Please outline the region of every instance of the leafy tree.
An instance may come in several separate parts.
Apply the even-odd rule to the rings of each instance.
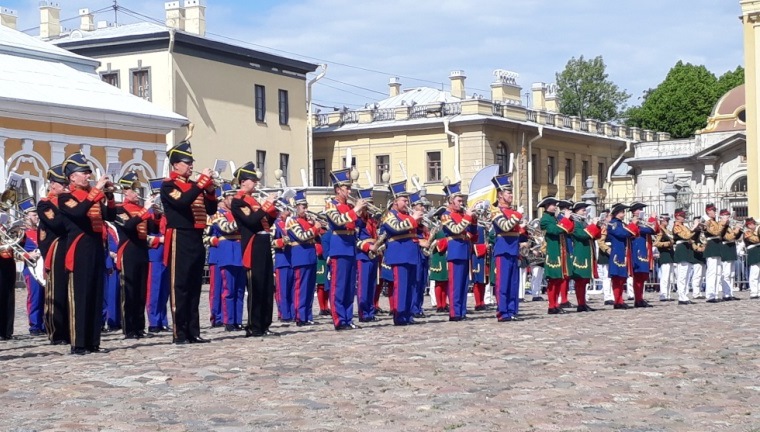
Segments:
[[[556,74],[557,93],[561,114],[577,116],[583,120],[588,119],[596,119],[604,121],[619,119],[623,104],[629,99],[630,95],[609,80],[606,71],[606,66],[601,56],[586,61],[582,55],[577,59],[574,57],[569,60],[562,72]]]
[[[738,66],[735,70],[726,72],[718,78],[717,89],[716,94],[718,98],[722,97],[725,93],[734,88],[745,83],[745,72],[743,66]]]
[[[697,130],[705,127],[707,119],[718,99],[729,90],[744,82],[744,70],[740,67],[723,75],[719,79],[703,66],[697,66],[679,61],[669,72],[664,80],[657,88],[646,91],[641,106],[629,109],[625,115],[627,124],[657,131],[669,132],[673,138],[682,138],[691,136]]]

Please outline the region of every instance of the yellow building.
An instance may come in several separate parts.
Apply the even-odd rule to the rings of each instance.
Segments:
[[[758,129],[760,125],[758,121],[758,102],[760,98],[760,80],[758,80],[758,72],[760,57],[760,1],[754,0],[739,0],[742,12],[741,19],[743,30],[744,57],[746,93],[746,112],[750,115],[746,115],[746,144],[748,211],[750,215],[760,215],[760,151],[758,147],[760,133]]]
[[[275,184],[274,171],[283,169],[286,178],[300,178],[299,169],[307,167],[306,74],[317,69],[316,65],[258,51],[205,36],[205,6],[198,0],[166,2],[166,26],[146,22],[117,26],[104,22],[95,23],[93,15],[86,9],[80,10],[80,28],[61,35],[60,10],[51,2],[41,2],[41,35],[60,47],[101,61],[98,72],[104,81],[188,118],[195,126],[192,142],[197,161],[195,168],[212,167],[216,159],[232,160],[238,164],[252,159],[262,171],[264,184]],[[185,137],[183,132],[166,137],[167,144],[172,145]],[[231,171],[222,172],[223,178],[231,178]]]
[[[0,29],[0,163],[1,189],[10,171],[31,179],[32,192],[37,199],[43,194],[46,173],[50,166],[61,163],[67,155],[82,151],[103,174],[111,162],[122,163],[118,176],[135,169],[143,180],[160,176],[165,154],[165,135],[186,123],[187,119],[137,97],[126,95],[117,89],[101,81],[95,71],[98,61],[75,54],[10,28],[15,24],[15,13],[3,8]],[[28,188],[22,187],[19,191],[22,199],[28,195]]]
[[[399,162],[404,164],[409,176],[417,174],[429,194],[441,194],[445,176],[454,181],[459,173],[465,192],[474,174],[487,165],[498,164],[502,172],[509,171],[509,159],[513,154],[517,201],[535,214],[535,205],[543,196],[552,195],[578,201],[586,191],[585,183],[591,178],[600,197],[604,199],[612,170],[631,149],[632,142],[655,140],[654,132],[591,120],[584,121],[556,113],[556,99],[552,87],[539,82],[532,86],[532,104],[530,109],[521,104],[521,88],[517,83],[515,73],[497,69],[489,100],[482,95],[468,96],[465,89],[465,73],[459,70],[450,74],[451,91],[443,91],[427,87],[402,89],[398,78],[391,78],[389,86],[389,97],[358,110],[317,115],[314,137],[314,185],[327,185],[329,171],[343,165],[347,148],[351,149],[353,162],[359,172],[369,171],[374,183],[382,184],[382,172],[389,171],[391,183],[403,178]],[[362,174],[360,182],[369,183]],[[667,134],[660,134],[659,139],[667,138]]]

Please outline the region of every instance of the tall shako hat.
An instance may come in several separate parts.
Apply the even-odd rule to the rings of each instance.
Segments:
[[[351,168],[343,168],[343,169],[332,171],[330,173],[332,185],[335,186],[339,186],[346,185],[350,186],[352,183],[350,172],[351,172]]]

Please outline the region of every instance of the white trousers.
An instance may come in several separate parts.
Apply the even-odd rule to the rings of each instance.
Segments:
[[[718,298],[718,293],[720,285],[721,271],[722,266],[720,257],[711,257],[707,259],[705,275],[706,298],[709,300]]]
[[[749,273],[749,279],[750,297],[756,297],[760,296],[760,264],[755,264],[750,266]]]
[[[519,299],[524,299],[525,293],[525,288],[527,281],[528,268],[520,268],[519,275],[519,292],[518,290]]]
[[[722,261],[721,268],[720,286],[722,287],[723,297],[731,297],[733,294],[733,290],[735,275],[735,266],[734,268],[735,261]]]
[[[532,297],[541,297],[542,289],[542,284],[544,276],[544,266],[531,266],[531,293]]]
[[[689,301],[688,292],[688,286],[689,288],[688,279],[690,270],[692,270],[692,264],[688,262],[682,262],[677,264],[676,281],[678,297],[678,301]]]
[[[608,264],[597,264],[597,271],[599,278],[602,282],[602,286],[603,298],[604,301],[614,301],[614,297],[611,286],[611,280],[609,276],[609,268]]]
[[[627,299],[630,300],[634,300],[635,297],[633,287],[633,277],[629,276],[626,280],[626,291]]]
[[[701,291],[703,275],[704,273],[705,265],[701,263],[697,264],[692,264],[691,267],[692,272],[691,277],[691,285],[693,293],[693,298],[698,298],[702,297]]]
[[[430,299],[431,307],[437,307],[437,304],[435,292],[435,281],[433,280],[429,280]]]
[[[665,263],[660,265],[660,299],[670,299],[672,277],[674,272],[675,264],[671,263]]]

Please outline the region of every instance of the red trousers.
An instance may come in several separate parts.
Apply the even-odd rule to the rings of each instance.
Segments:
[[[573,278],[575,285],[575,290],[576,298],[578,306],[582,306],[586,304],[586,293],[587,287],[589,283],[589,279],[583,278]]]

